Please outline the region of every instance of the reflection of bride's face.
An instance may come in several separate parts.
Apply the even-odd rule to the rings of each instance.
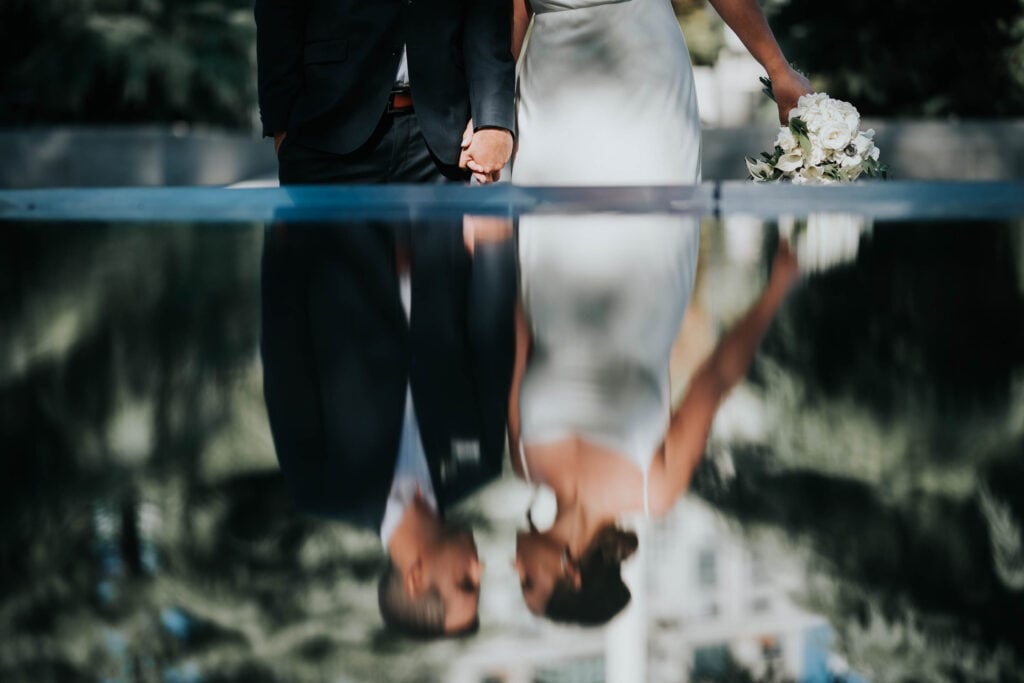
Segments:
[[[533,614],[543,615],[556,582],[563,577],[568,578],[578,585],[579,575],[571,564],[563,561],[564,546],[552,538],[549,533],[541,533],[535,530],[517,533],[515,568],[519,576],[524,601]]]

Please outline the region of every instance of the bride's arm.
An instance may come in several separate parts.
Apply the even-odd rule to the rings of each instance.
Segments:
[[[652,462],[648,486],[651,515],[662,515],[671,508],[677,498],[687,490],[692,474],[703,455],[708,434],[718,406],[731,389],[744,378],[759,344],[787,293],[799,274],[795,257],[786,246],[781,246],[775,258],[771,278],[762,295],[741,319],[726,335],[696,372],[678,409],[672,417],[663,447]]]
[[[734,31],[753,57],[763,66],[772,82],[774,95],[779,107],[780,122],[787,123],[789,111],[796,106],[799,97],[812,91],[808,80],[790,67],[770,28],[763,12],[757,0],[708,0],[729,27]]]
[[[514,59],[518,61],[525,38],[525,37],[533,12],[528,0],[513,0],[512,52]]]
[[[520,435],[520,413],[519,406],[520,384],[526,367],[530,345],[530,334],[520,298],[516,303],[515,310],[515,351],[511,389],[509,394],[508,415],[508,434],[509,456],[513,470],[520,478],[524,478],[518,450]]]

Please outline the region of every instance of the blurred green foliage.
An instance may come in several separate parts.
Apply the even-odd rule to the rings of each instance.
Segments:
[[[255,103],[254,25],[250,0],[4,0],[0,10],[0,125],[62,122],[91,123],[184,121],[251,127]]]
[[[671,0],[685,38],[693,64],[699,66],[710,66],[714,65],[724,44],[723,24],[719,17],[710,9],[706,0]]]
[[[882,116],[1004,117],[1024,115],[1024,3],[1020,0],[978,0],[968,6],[958,0],[848,0],[844,2],[822,2],[818,0],[768,0],[767,8],[772,26],[786,54],[797,67],[813,76],[816,87],[836,97],[854,102],[864,115]]]
[[[250,0],[5,0],[0,8],[0,125],[67,122],[91,123],[180,121],[251,127],[255,108],[254,33]],[[852,101],[867,115],[948,116],[979,117],[1024,115],[1024,2],[1020,0],[982,0],[968,8],[958,1],[872,0],[826,3],[813,0],[767,0],[767,6],[775,32],[792,62],[815,77],[816,85],[835,96]],[[672,0],[695,65],[713,65],[724,43],[722,23],[704,0]]]

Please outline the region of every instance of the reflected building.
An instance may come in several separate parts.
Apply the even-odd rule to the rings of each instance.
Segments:
[[[766,539],[749,538],[700,499],[690,496],[679,503],[671,514],[654,524],[650,534],[651,554],[648,562],[647,587],[649,595],[649,681],[666,681],[716,679],[725,674],[733,661],[761,680],[804,680],[810,633],[827,623],[825,619],[800,607],[798,600],[808,581],[804,567]]]
[[[586,683],[641,680],[656,682],[720,680],[738,667],[761,681],[817,681],[823,661],[841,675],[842,663],[827,647],[828,620],[803,608],[799,602],[809,580],[802,562],[785,551],[776,538],[752,538],[700,499],[690,496],[679,503],[670,514],[649,525],[642,535],[640,557],[631,558],[626,580],[632,579],[633,603],[605,629],[556,628],[529,618],[514,632],[501,634],[453,665],[446,680],[456,683],[559,681]],[[612,676],[623,659],[630,668],[620,679]],[[635,678],[639,667],[646,667],[644,678]]]

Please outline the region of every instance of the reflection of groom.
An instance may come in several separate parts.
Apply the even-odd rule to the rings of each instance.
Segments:
[[[275,226],[269,229],[264,251],[261,336],[265,397],[277,455],[286,480],[300,508],[378,530],[392,560],[379,585],[380,610],[387,624],[417,636],[462,633],[476,624],[480,569],[471,532],[452,529],[443,522],[443,511],[500,474],[511,376],[515,277],[514,254],[510,242],[477,246],[472,257],[464,244],[461,226],[425,225],[405,235],[388,225],[329,228]]]
[[[282,184],[414,182],[439,182],[468,179],[470,158],[481,182],[495,179],[512,151],[514,66],[511,50],[511,3],[507,0],[255,0],[259,101],[264,134],[275,138]],[[471,118],[475,131],[466,128]]]

